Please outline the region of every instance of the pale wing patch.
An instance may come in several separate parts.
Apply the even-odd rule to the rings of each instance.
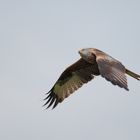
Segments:
[[[73,73],[72,77],[65,83],[62,85],[61,86],[58,82],[55,86],[54,89],[55,94],[57,95],[60,100],[61,98],[61,102],[62,101],[72,93],[83,85],[83,83],[78,75],[75,74],[77,73]]]
[[[81,57],[81,59],[77,61],[77,62],[70,66],[62,73],[57,81],[50,91],[47,94],[49,95],[43,100],[47,100],[44,106],[48,104],[48,108],[53,105],[53,108],[55,108],[55,107],[72,93],[76,90],[78,89],[84,84],[92,80],[95,77],[92,75],[99,75],[99,72],[97,64],[98,63],[94,64],[94,65],[87,62],[83,59]]]

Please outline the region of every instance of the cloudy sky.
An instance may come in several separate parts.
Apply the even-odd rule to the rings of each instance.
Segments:
[[[80,57],[77,51],[82,48],[91,47],[97,48],[103,50],[122,62],[128,68],[138,73],[140,73],[140,15],[140,0],[62,0],[4,0],[0,0],[0,86],[0,140],[7,140],[81,140],[140,140],[140,84],[138,81],[128,77],[129,88],[129,92],[112,85],[99,76],[97,78],[77,91],[67,99],[54,110],[50,109],[46,110],[42,106],[44,102],[45,94],[52,87],[54,83],[65,68],[74,62]]]

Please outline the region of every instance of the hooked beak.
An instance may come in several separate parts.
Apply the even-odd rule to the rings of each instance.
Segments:
[[[80,49],[78,52],[81,56],[82,53]]]

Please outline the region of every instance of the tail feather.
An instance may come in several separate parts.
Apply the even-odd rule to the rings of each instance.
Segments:
[[[127,74],[132,77],[138,80],[140,80],[140,75],[137,74],[127,69],[126,70],[126,74]]]

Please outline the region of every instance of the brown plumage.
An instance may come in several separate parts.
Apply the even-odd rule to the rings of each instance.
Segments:
[[[118,86],[127,90],[129,90],[128,88],[126,76],[125,74],[127,74],[132,77],[138,80],[140,80],[140,75],[136,74],[125,68],[125,67],[122,63],[117,60],[113,58],[107,54],[97,49],[91,48],[86,48],[88,49],[83,49],[79,51],[79,53],[81,57],[79,60],[70,66],[62,73],[57,81],[50,91],[47,94],[49,95],[44,99],[47,100],[44,106],[48,104],[48,108],[53,105],[53,109],[54,108],[66,98],[71,94],[78,89],[84,84],[90,81],[96,76],[100,75],[110,82],[114,85],[118,85]]]

